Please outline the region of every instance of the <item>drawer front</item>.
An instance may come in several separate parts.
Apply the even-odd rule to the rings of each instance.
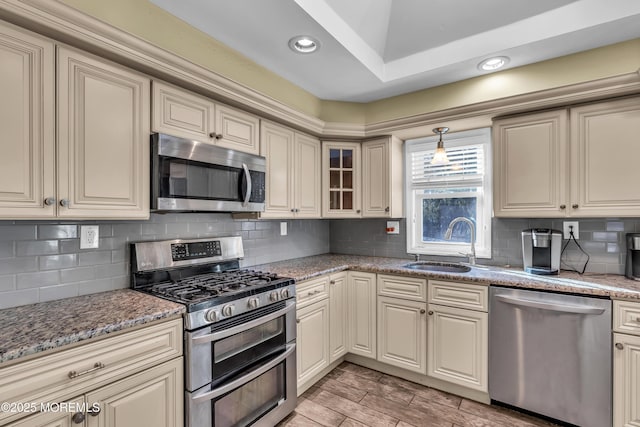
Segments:
[[[378,295],[405,299],[423,302],[427,302],[427,281],[423,279],[412,278],[410,277],[385,275],[378,275],[377,282],[377,289]]]
[[[636,335],[640,335],[640,303],[631,302],[614,300],[613,303],[613,310],[614,316],[613,327],[615,331],[627,333]]]
[[[329,297],[329,276],[324,276],[322,277],[302,282],[301,282],[296,285],[296,298],[297,308],[299,309],[315,302],[320,301]]]
[[[434,304],[439,304],[452,307],[456,307],[488,312],[488,287],[484,285],[479,285],[433,280],[429,280],[428,293],[428,302]]]
[[[182,355],[183,332],[182,318],[139,329],[95,342],[82,345],[0,369],[0,395],[3,401],[12,402],[59,402],[77,396],[101,386],[129,376],[165,361],[173,359]],[[0,424],[23,417],[26,414],[0,412]]]

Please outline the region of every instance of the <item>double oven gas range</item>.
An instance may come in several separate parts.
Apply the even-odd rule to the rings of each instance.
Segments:
[[[184,325],[185,371],[185,426],[190,427],[273,426],[293,410],[296,404],[296,353],[295,280],[273,274],[239,268],[239,259],[244,256],[241,237],[224,237],[208,239],[143,242],[131,244],[132,288],[185,305]]]

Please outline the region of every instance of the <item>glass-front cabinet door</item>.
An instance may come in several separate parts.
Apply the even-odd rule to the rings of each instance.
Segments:
[[[356,142],[323,142],[323,217],[345,218],[361,216],[361,144]]]

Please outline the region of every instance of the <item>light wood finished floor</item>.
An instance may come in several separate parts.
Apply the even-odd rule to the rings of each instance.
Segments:
[[[555,424],[504,408],[482,404],[349,363],[344,362],[298,398],[298,404],[295,411],[279,424],[278,427],[313,427],[317,426],[370,427],[514,427],[549,427]]]

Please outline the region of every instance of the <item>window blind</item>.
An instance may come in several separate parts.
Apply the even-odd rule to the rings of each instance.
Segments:
[[[482,186],[485,173],[485,154],[484,144],[478,144],[447,148],[445,149],[450,163],[444,164],[431,164],[435,151],[435,147],[431,148],[419,147],[414,151],[410,152],[411,179],[409,184],[412,189],[420,189]]]

